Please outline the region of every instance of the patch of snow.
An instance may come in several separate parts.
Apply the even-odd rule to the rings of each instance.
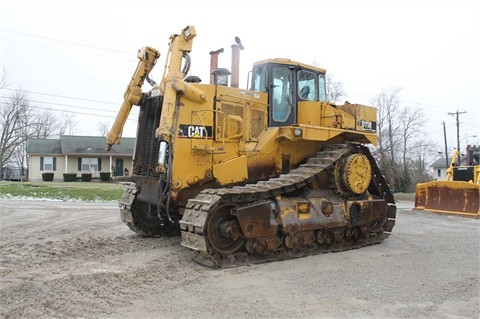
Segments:
[[[98,198],[94,200],[87,200],[71,198],[58,199],[46,198],[39,197],[23,196],[13,196],[10,194],[0,194],[0,199],[4,200],[21,201],[41,201],[62,202],[90,202],[101,203],[114,202],[117,200],[113,201],[109,201],[98,199]]]

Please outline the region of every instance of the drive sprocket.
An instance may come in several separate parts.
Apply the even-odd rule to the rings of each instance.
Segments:
[[[335,174],[336,181],[339,191],[346,193],[353,193],[359,195],[364,193],[368,189],[372,176],[372,167],[366,155],[359,153],[354,153],[345,158],[336,165]]]

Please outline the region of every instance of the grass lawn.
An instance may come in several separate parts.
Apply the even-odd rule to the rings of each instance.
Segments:
[[[110,182],[16,182],[0,181],[0,198],[23,199],[40,199],[70,201],[118,201],[122,196],[124,187],[122,184]],[[415,193],[394,193],[395,200],[406,201],[414,201]]]
[[[23,199],[40,199],[51,200],[74,201],[116,201],[120,199],[124,189],[123,185],[117,183],[103,182],[16,182],[0,181],[0,198]]]
[[[395,193],[394,196],[395,200],[404,201],[414,201],[415,199],[415,193]]]

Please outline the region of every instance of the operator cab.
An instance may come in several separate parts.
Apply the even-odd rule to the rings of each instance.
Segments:
[[[297,116],[299,103],[313,103],[322,101],[326,101],[326,91],[325,70],[299,63],[286,59],[270,59],[254,63],[251,90],[268,93],[269,115],[269,127],[287,126],[293,124],[298,124]]]

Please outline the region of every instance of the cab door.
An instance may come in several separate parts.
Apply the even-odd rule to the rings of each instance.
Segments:
[[[269,127],[287,126],[297,122],[297,107],[296,86],[294,78],[294,67],[283,65],[272,65],[269,78],[270,79],[269,88]]]

